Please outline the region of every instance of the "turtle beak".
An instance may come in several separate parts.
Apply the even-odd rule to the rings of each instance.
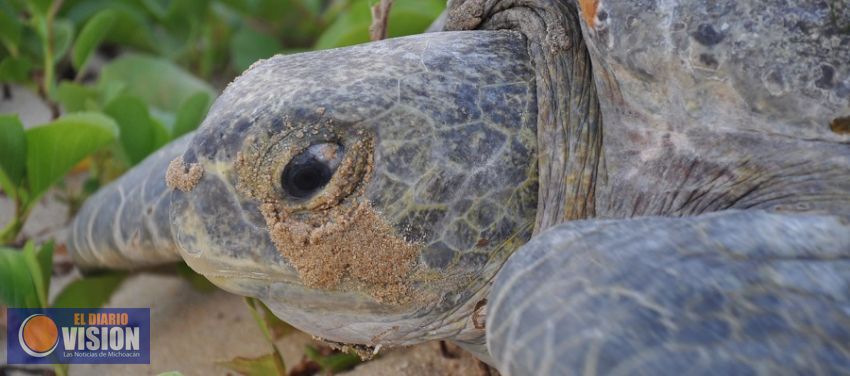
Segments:
[[[276,249],[270,239],[258,207],[255,203],[243,200],[236,193],[235,189],[224,177],[227,171],[217,170],[213,163],[204,166],[203,176],[191,190],[185,192],[177,190],[172,192],[171,220],[174,237],[183,258],[195,271],[210,278],[250,275],[254,278],[272,281],[297,281],[297,274]],[[219,286],[230,291],[230,286]],[[249,295],[244,290],[238,293]]]

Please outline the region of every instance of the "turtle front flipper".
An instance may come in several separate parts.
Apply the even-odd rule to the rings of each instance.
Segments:
[[[488,346],[500,370],[508,374],[628,374],[640,369],[642,374],[845,374],[850,369],[850,222],[838,216],[769,213],[761,211],[729,211],[684,218],[648,217],[622,220],[569,222],[547,230],[515,253],[499,273],[489,296],[486,325]]]
[[[133,269],[178,261],[180,257],[173,238],[169,217],[172,200],[171,190],[166,186],[166,172],[170,163],[185,151],[193,134],[189,134],[178,139],[154,153],[119,179],[102,189],[88,200],[74,219],[69,236],[68,249],[78,267],[84,270],[99,269]]]

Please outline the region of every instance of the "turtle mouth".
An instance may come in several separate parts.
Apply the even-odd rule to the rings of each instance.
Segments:
[[[337,290],[320,292],[305,285],[295,276],[226,272],[204,274],[211,282],[227,291],[240,295],[255,297],[262,300],[275,314],[300,330],[328,340],[348,344],[354,344],[394,346],[406,346],[430,340],[452,337],[461,340],[473,339],[483,335],[481,330],[470,331],[473,308],[486,297],[488,289],[480,288],[463,303],[450,310],[437,313],[429,306],[414,307],[381,303],[373,299],[364,299],[362,292]]]

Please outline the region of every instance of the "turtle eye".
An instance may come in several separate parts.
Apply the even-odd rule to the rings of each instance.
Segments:
[[[284,169],[281,176],[281,185],[286,194],[293,198],[300,199],[309,198],[319,191],[330,181],[342,158],[342,146],[332,143],[325,143],[311,146],[306,150],[292,158]]]

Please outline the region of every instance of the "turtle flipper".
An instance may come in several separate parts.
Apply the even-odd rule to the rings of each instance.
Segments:
[[[513,255],[496,279],[489,298],[487,320],[487,344],[499,368],[509,374],[626,374],[638,371],[647,374],[799,374],[803,373],[842,374],[850,371],[850,224],[845,217],[773,213],[757,211],[729,211],[684,218],[650,217],[607,221],[595,220],[566,223],[547,230]]]
[[[166,186],[165,174],[170,162],[185,151],[193,134],[188,134],[172,142],[150,156],[116,181],[105,187],[89,198],[73,221],[69,235],[68,248],[77,266],[84,270],[99,269],[131,269],[161,264],[181,260],[172,235],[169,215],[172,202],[171,190]]]

